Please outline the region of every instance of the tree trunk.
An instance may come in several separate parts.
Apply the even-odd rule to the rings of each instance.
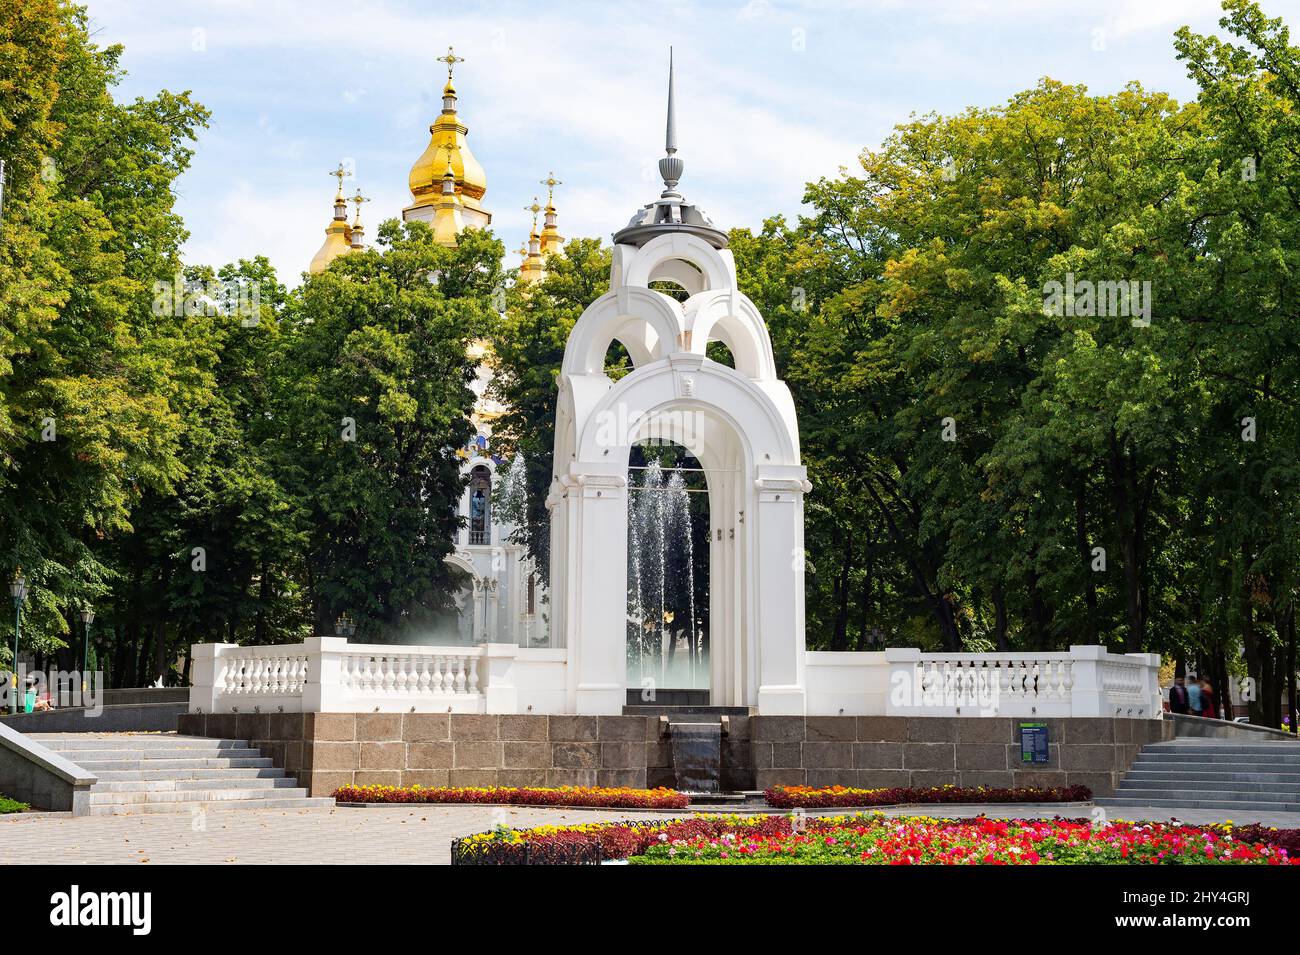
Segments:
[[[1081,476],[1076,480],[1075,499],[1075,521],[1076,541],[1082,566],[1086,615],[1084,637],[1087,645],[1098,645],[1097,608],[1098,603],[1094,571],[1091,566],[1093,558],[1087,531],[1086,510],[1086,487],[1083,480]]]

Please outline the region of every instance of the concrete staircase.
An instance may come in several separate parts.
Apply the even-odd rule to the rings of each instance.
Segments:
[[[333,798],[309,798],[305,789],[245,741],[186,736],[169,733],[59,733],[33,734],[28,736],[99,777],[90,790],[91,814],[181,813],[235,809],[287,809],[333,807]]]
[[[1145,745],[1113,796],[1094,800],[1100,806],[1242,810],[1282,812],[1300,812],[1300,742],[1242,742],[1209,738],[1183,738]]]

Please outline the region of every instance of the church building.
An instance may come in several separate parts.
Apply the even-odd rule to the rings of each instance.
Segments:
[[[512,643],[523,647],[549,645],[549,602],[542,580],[524,545],[512,540],[517,526],[500,513],[503,496],[517,499],[524,491],[522,459],[506,460],[493,448],[492,427],[506,410],[488,394],[494,371],[490,345],[481,341],[470,345],[470,357],[478,361],[476,380],[470,385],[477,397],[471,417],[476,436],[459,453],[468,482],[459,506],[464,522],[447,562],[461,572],[464,583],[456,598],[458,617],[456,629],[434,634],[430,643]],[[404,222],[426,222],[440,245],[455,246],[463,230],[491,226],[492,214],[482,203],[487,190],[486,173],[467,145],[468,128],[459,117],[453,75],[455,65],[464,61],[451,49],[439,60],[448,66],[441,113],[429,127],[430,141],[409,172],[410,204],[401,211]],[[364,247],[364,230],[360,216],[360,205],[368,200],[358,192],[351,198],[344,196],[343,181],[350,173],[341,165],[330,174],[338,179],[333,218],[325,230],[325,241],[310,263],[309,272],[314,275],[326,270],[336,258]],[[560,253],[564,240],[558,228],[553,189],[562,183],[551,173],[540,183],[548,188],[544,208],[535,197],[526,210],[534,215],[528,243],[522,248],[517,282],[531,284],[544,279],[546,256]],[[353,222],[348,223],[348,202],[356,206]]]

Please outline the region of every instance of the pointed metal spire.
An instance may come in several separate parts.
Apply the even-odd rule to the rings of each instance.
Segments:
[[[669,76],[665,150],[670,157],[677,152],[676,140],[674,98],[674,77],[672,48],[670,45],[670,61]]]
[[[666,188],[661,198],[681,198],[676,189],[684,168],[684,162],[676,157],[677,147],[676,140],[674,94],[674,78],[672,49],[670,45],[670,61],[665,149],[667,156],[659,161],[658,166]]]

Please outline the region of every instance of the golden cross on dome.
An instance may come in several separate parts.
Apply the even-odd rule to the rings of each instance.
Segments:
[[[533,216],[533,231],[536,232],[537,220],[538,214],[542,211],[542,207],[539,205],[537,197],[533,197],[535,198],[530,206],[524,207],[526,211],[530,211]]]
[[[359,189],[358,189],[356,193],[350,200],[356,207],[355,222],[360,223],[360,211],[361,205],[366,202],[371,200],[363,196]]]
[[[449,45],[447,55],[435,59],[446,64],[448,69],[448,81],[451,82],[454,65],[457,63],[464,62],[464,58],[456,56],[453,51],[453,47]]]
[[[553,205],[553,191],[555,186],[563,183],[555,178],[553,172],[548,172],[548,178],[539,182],[548,187],[548,205]]]
[[[343,188],[343,182],[344,178],[351,176],[352,172],[348,171],[341,160],[337,169],[330,172],[328,174],[338,179],[338,198],[342,198]]]

